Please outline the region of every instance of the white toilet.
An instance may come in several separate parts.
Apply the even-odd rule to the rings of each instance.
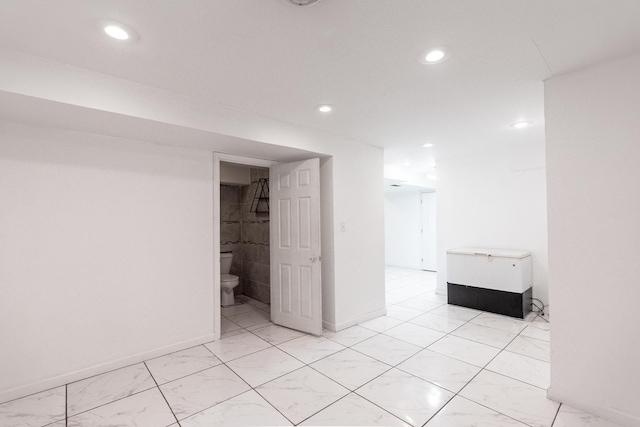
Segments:
[[[231,269],[233,254],[229,252],[227,253],[221,253],[221,257],[220,261],[221,271],[220,281],[221,289],[221,306],[225,307],[230,306],[235,304],[234,294],[233,290],[239,283],[239,276],[229,274]]]

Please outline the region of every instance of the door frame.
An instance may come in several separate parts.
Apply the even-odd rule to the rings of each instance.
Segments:
[[[269,168],[279,162],[219,152],[213,152],[213,255],[214,259],[213,266],[213,302],[214,306],[213,311],[213,322],[214,340],[219,340],[221,335],[220,278],[220,239],[221,235],[220,228],[220,162],[234,163],[249,166],[265,167]]]
[[[428,226],[427,222],[425,220],[425,213],[426,207],[424,202],[425,198],[425,195],[433,195],[434,199],[434,212],[438,212],[435,210],[435,206],[437,206],[437,191],[424,191],[420,193],[420,214],[421,240],[420,269],[426,271],[432,271],[437,272],[437,246],[435,246],[438,242],[434,243],[434,253],[435,261],[433,265],[433,269],[425,269],[425,254],[426,250],[425,245],[425,236]],[[437,232],[437,224],[436,229],[432,230],[436,239],[437,239],[436,230]],[[435,220],[437,222],[437,215]]]

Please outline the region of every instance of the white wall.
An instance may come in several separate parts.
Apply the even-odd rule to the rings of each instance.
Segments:
[[[57,383],[56,377],[79,378],[98,372],[116,360],[123,364],[141,354],[165,353],[175,348],[211,340],[213,331],[213,211],[212,153],[94,136],[51,133],[45,138],[32,135],[28,128],[0,122],[0,282],[2,289],[0,301],[0,335],[3,345],[0,354],[0,399],[28,389],[34,383],[35,391]]]
[[[0,100],[12,100],[12,109],[0,102],[0,113],[17,120],[65,128],[77,136],[81,132],[130,138],[171,145],[196,147],[211,151],[282,161],[284,156],[315,153],[319,156],[332,156],[321,168],[322,185],[332,185],[322,190],[323,199],[331,203],[322,209],[323,264],[323,290],[327,299],[323,303],[325,327],[341,329],[384,313],[384,235],[383,150],[328,134],[279,122],[252,113],[210,104],[155,88],[0,48]],[[45,365],[36,377],[47,384],[63,383],[75,371],[90,366],[94,372],[100,369],[99,362],[121,356],[109,354],[80,354],[73,364]],[[190,309],[191,317],[184,321],[197,324],[187,339],[177,330],[168,345],[180,346],[181,340],[196,340],[202,330],[211,331],[213,301],[203,310]],[[135,189],[159,184],[151,178],[142,185],[136,181],[140,174],[122,172],[117,178],[122,185]],[[8,368],[20,373],[28,360],[20,346],[5,357],[11,361]],[[11,387],[29,387],[32,377],[12,377]],[[95,337],[79,342],[90,352],[102,348]],[[163,165],[170,170],[181,167],[183,158],[176,154],[176,160],[167,160]],[[140,251],[146,237],[133,233],[130,243]],[[50,325],[61,334],[66,323],[54,316]],[[88,306],[100,306],[100,297],[94,293],[86,296]],[[173,204],[172,209],[204,204],[202,200]],[[36,332],[24,330],[25,340],[36,342],[41,335]],[[73,304],[68,305],[64,300],[57,309],[62,313],[73,313]],[[139,344],[147,356],[154,351],[153,343],[145,342]],[[55,131],[39,130],[43,141],[50,141]],[[94,166],[86,159],[87,165],[77,167],[90,175]],[[65,151],[71,159],[76,157],[85,162],[82,152],[76,155],[72,149]],[[167,226],[179,221],[179,213],[171,213]],[[134,360],[143,356],[133,356],[139,347],[133,345],[127,352]],[[70,197],[70,206],[81,205],[83,201]],[[10,386],[3,383],[0,387],[0,399]],[[190,229],[199,222],[192,220],[182,226]],[[24,175],[21,166],[15,166],[15,175]],[[45,285],[41,283],[31,293],[38,294]],[[57,145],[52,144],[48,155],[54,156]],[[62,194],[70,179],[57,189]],[[31,188],[21,197],[28,197],[35,188]],[[116,253],[123,244],[109,248]],[[340,231],[340,223],[347,225],[344,233]],[[214,222],[210,212],[208,227]],[[162,172],[152,176],[161,180]],[[171,185],[166,192],[177,191]],[[128,337],[122,341],[126,343],[135,338]],[[65,349],[57,348],[55,352],[63,353]],[[88,159],[100,156],[87,154]],[[127,248],[124,253],[137,252]],[[39,300],[35,307],[45,304]],[[199,302],[208,300],[199,296]],[[68,375],[56,379],[55,375]],[[118,223],[109,226],[116,229]]]
[[[343,146],[334,156],[333,163],[334,261],[335,315],[335,328],[339,330],[386,313],[385,300],[384,265],[384,212],[383,183],[383,150],[352,144]],[[345,232],[341,231],[341,223],[345,223]]]
[[[421,269],[422,242],[421,227],[421,192],[411,192],[385,193],[385,264],[389,266],[416,269]]]
[[[251,168],[244,166],[239,166],[231,163],[221,162],[220,165],[220,182],[223,184],[250,185],[251,181],[250,172]]]
[[[547,248],[546,193],[544,161],[544,143],[523,143],[514,139],[513,144],[494,147],[479,154],[448,159],[438,162],[437,246],[438,282],[438,293],[446,293],[446,250],[458,247],[480,247],[528,250],[532,252],[533,275],[533,296],[549,304],[547,280],[548,271]]]
[[[636,54],[613,62],[549,80],[545,85],[545,103],[547,130],[547,164],[549,231],[549,275],[553,317],[551,341],[551,378],[550,397],[629,426],[640,426],[640,368],[640,327],[638,321],[638,302],[640,298],[638,247],[640,240],[640,119],[640,55]]]

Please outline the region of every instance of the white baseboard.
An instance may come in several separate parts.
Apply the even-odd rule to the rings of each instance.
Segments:
[[[602,418],[622,426],[632,427],[636,427],[640,425],[640,415],[628,413],[612,407],[603,407],[595,405],[585,404],[576,400],[573,393],[565,394],[561,392],[559,393],[551,388],[547,388],[547,397],[552,400],[565,404],[574,408]]]
[[[382,316],[386,315],[387,311],[386,307],[363,314],[350,320],[336,324],[329,322],[323,321],[323,328],[332,331],[336,332],[347,328],[363,322],[369,320]]]
[[[420,264],[415,265],[411,266],[407,265],[389,264],[385,264],[385,267],[398,268],[402,269],[415,270],[422,270]]]
[[[184,341],[141,353],[78,370],[39,381],[5,390],[0,390],[0,403],[5,402],[64,385],[90,377],[141,362],[170,353],[209,342],[214,341],[214,334],[208,335]]]

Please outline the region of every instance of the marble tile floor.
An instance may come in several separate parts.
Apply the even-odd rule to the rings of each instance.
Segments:
[[[435,293],[435,273],[395,268],[386,268],[388,314],[338,332],[325,331],[320,338],[271,324],[267,305],[244,297],[245,304],[222,309],[222,339],[180,351],[12,401],[0,404],[0,427],[98,427],[117,426],[160,427],[325,425],[446,426],[525,426],[540,427],[615,426],[609,422],[545,398],[549,380],[549,340],[551,324],[534,315],[524,321],[444,304],[445,300]]]

